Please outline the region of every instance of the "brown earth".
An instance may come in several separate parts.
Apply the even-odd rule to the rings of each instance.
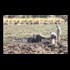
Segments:
[[[61,45],[61,48],[60,46],[56,47],[57,46],[51,46],[49,42],[45,42],[35,43],[29,43],[24,39],[14,39],[9,43],[5,44],[3,48],[3,54],[67,54],[68,52],[68,47],[66,46]]]

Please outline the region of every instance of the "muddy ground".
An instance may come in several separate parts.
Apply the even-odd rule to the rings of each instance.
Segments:
[[[4,25],[3,30],[4,30],[3,33],[3,53],[6,54],[68,54],[68,24],[60,24],[61,30],[62,28],[61,41],[61,46],[55,47],[57,46],[53,46],[53,48],[50,44],[50,42],[48,38],[50,37],[50,32],[51,30],[56,33],[57,29],[55,24],[49,24],[45,25],[41,24],[43,25],[39,24],[40,25],[36,24],[38,25]],[[32,43],[28,43],[27,40],[28,37],[32,37],[33,35],[34,34],[39,34],[44,37],[48,39],[43,39],[42,42]]]
[[[63,45],[57,47],[55,46],[51,46],[49,40],[46,39],[41,42],[37,43],[29,43],[28,44],[27,39],[19,38],[11,38],[11,39],[10,43],[5,44],[3,48],[3,53],[6,54],[67,54],[68,52],[68,47],[67,46],[63,46]]]

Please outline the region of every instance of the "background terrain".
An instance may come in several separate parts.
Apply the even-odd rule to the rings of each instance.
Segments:
[[[4,27],[3,28],[3,53],[6,54],[67,54],[68,52],[68,23],[67,19],[68,19],[67,15],[56,15],[56,17],[60,16],[59,17],[64,19],[65,21],[65,23],[64,24],[60,24],[60,26],[62,30],[61,40],[62,46],[61,48],[57,47],[49,47],[50,44],[45,43],[45,42],[49,42],[51,40],[48,39],[44,41],[44,43],[43,42],[37,43],[28,43],[26,39],[26,38],[31,37],[32,37],[33,34],[39,34],[44,37],[46,38],[50,38],[50,32],[52,31],[56,32],[57,29],[55,24],[33,24],[29,25],[31,24],[25,25],[26,24],[16,25],[10,25],[12,24],[8,25],[4,25],[4,24],[3,22]],[[35,16],[31,15],[29,16],[25,15],[27,16],[21,15],[20,16],[16,15],[15,16],[13,15],[9,16],[11,15],[5,15],[2,17],[9,17],[7,18],[13,17],[11,18],[18,17],[16,18],[31,17],[37,17],[35,18],[39,17],[42,18],[40,17],[45,17],[49,16],[50,18],[50,15],[40,15],[36,16],[38,15]]]

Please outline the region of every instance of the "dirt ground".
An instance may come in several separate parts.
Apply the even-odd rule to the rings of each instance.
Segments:
[[[28,43],[26,38],[30,37],[34,34],[40,34],[48,38],[49,38],[50,34],[50,30],[53,29],[52,31],[56,32],[56,28],[54,24],[50,25],[52,24],[47,24],[49,25],[4,25],[4,27],[3,31],[4,29],[3,34],[3,54],[68,54],[68,43],[67,39],[68,41],[67,35],[68,37],[68,29],[67,24],[62,24],[60,25],[62,29],[62,33],[61,40],[62,44],[59,46],[58,47],[54,46],[53,47],[50,45],[50,41],[48,39],[41,41],[43,42],[35,43]]]
[[[44,42],[36,43],[28,43],[26,39],[22,39],[20,38],[18,39],[14,39],[8,44],[4,45],[3,50],[4,48],[4,52],[2,53],[7,54],[67,54],[68,53],[68,49],[67,46],[63,46],[63,45],[57,47],[55,46],[51,46],[49,40],[45,40]]]

